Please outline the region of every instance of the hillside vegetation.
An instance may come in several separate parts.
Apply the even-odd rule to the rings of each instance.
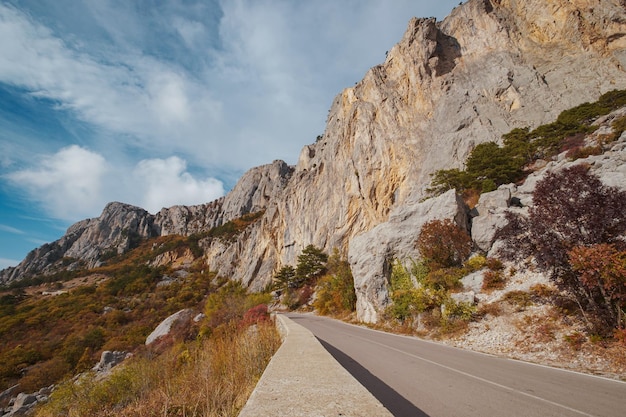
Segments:
[[[15,283],[1,292],[0,300],[0,392],[17,383],[21,392],[33,392],[42,387],[61,383],[84,371],[79,384],[69,381],[56,388],[50,403],[37,414],[47,416],[84,415],[145,415],[146,410],[163,410],[169,415],[236,415],[281,340],[269,320],[266,305],[272,298],[263,294],[248,294],[242,286],[207,270],[198,250],[199,239],[227,239],[243,230],[259,216],[250,215],[226,224],[201,236],[168,236],[142,242],[138,247],[124,255],[110,257],[106,265],[90,270],[67,271]],[[143,346],[149,333],[166,317],[184,308],[205,313],[205,318],[182,332],[148,347]],[[89,372],[104,350],[134,352],[134,357],[109,379],[101,380]],[[185,260],[182,265],[161,264],[157,261],[164,254]]]
[[[479,345],[481,350],[504,349],[531,360],[545,361],[549,351],[560,359],[551,358],[552,363],[571,367],[572,356],[582,357],[577,369],[584,370],[600,361],[612,364],[594,371],[621,374],[626,370],[626,243],[626,191],[603,184],[585,161],[590,155],[600,155],[610,149],[626,128],[626,117],[621,109],[626,105],[626,91],[613,91],[605,94],[596,103],[586,103],[562,113],[555,122],[533,129],[516,129],[503,136],[503,147],[493,142],[477,146],[468,158],[465,170],[446,170],[435,173],[431,189],[435,195],[453,188],[467,197],[468,204],[475,204],[480,194],[511,182],[523,183],[528,174],[541,171],[545,165],[539,160],[583,161],[558,171],[546,173],[534,188],[531,208],[508,210],[506,226],[497,233],[501,248],[487,256],[475,248],[467,231],[448,220],[437,220],[426,223],[414,238],[421,257],[414,259],[398,259],[391,265],[388,283],[390,302],[377,327],[436,338],[457,340],[462,346],[478,346],[471,341],[478,330],[502,338],[506,332],[516,332],[518,337],[508,333],[507,338],[520,340],[516,345],[498,346]],[[295,304],[292,296],[283,297],[289,308],[307,305],[306,296],[314,292],[295,278],[297,269],[287,265],[276,275],[277,282],[283,282],[286,276],[293,276],[291,293],[299,294]],[[350,309],[330,310],[320,300],[344,299],[340,291],[326,284],[321,288],[323,297],[316,296],[308,304],[319,312],[344,317]],[[593,121],[619,109],[601,134],[589,135],[601,127]],[[474,292],[464,288],[477,278],[481,282],[479,303]],[[510,317],[515,327],[503,323],[504,317]],[[500,334],[492,325],[502,325]]]

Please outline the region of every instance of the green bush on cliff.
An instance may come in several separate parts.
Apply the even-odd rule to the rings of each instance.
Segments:
[[[591,124],[599,117],[626,105],[626,90],[614,90],[603,94],[595,103],[585,103],[562,112],[554,122],[542,125],[533,130],[516,128],[501,137],[504,145],[500,146],[494,142],[488,142],[477,145],[468,156],[465,170],[454,169],[440,170],[432,174],[431,186],[427,190],[433,195],[439,195],[451,189],[455,189],[462,194],[470,190],[486,192],[496,189],[499,185],[521,181],[525,176],[524,167],[541,158],[547,159],[565,150],[566,142],[577,135],[590,133],[597,128]],[[626,122],[619,120],[614,123],[615,134],[620,135]]]

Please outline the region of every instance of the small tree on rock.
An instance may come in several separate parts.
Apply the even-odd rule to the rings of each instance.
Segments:
[[[284,265],[274,276],[274,289],[284,289],[289,288],[294,286],[295,282],[296,275],[296,271],[294,267],[289,265]]]
[[[295,272],[296,276],[296,282],[300,285],[319,277],[323,275],[326,271],[326,264],[328,257],[321,249],[314,246],[315,245],[309,244],[298,257],[298,261]]]

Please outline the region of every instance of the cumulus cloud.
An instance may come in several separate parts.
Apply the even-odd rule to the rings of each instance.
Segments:
[[[163,208],[181,204],[190,205],[205,203],[216,199],[224,194],[223,184],[218,180],[211,178],[199,181],[186,171],[186,162],[178,157],[172,157],[165,159],[153,159],[140,161],[134,171],[134,176],[137,181],[137,185],[141,187],[142,201],[142,206],[153,213]]]
[[[190,205],[210,202],[223,195],[224,191],[222,182],[213,178],[197,179],[187,171],[187,162],[177,156],[164,159],[148,159],[138,162],[136,167],[114,166],[107,162],[102,155],[76,145],[60,149],[56,154],[41,157],[36,167],[31,167],[8,174],[7,178],[16,186],[25,191],[31,199],[38,201],[43,208],[57,218],[73,221],[98,214],[108,202],[116,200],[136,205],[154,213],[164,207],[180,204]],[[0,230],[18,234],[18,229],[0,225]]]
[[[38,166],[21,170],[8,174],[7,178],[16,185],[23,189],[31,198],[42,203],[54,217],[65,219],[73,219],[80,218],[101,208],[103,201],[103,180],[110,169],[104,158],[100,155],[75,145],[61,149],[57,154],[42,157],[38,162]]]

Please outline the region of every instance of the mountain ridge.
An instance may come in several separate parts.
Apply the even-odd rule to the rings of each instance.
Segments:
[[[357,281],[358,317],[365,321],[377,321],[376,311],[384,307],[387,268],[390,256],[410,256],[410,250],[380,250],[376,256],[369,256],[372,249],[359,247],[357,236],[380,244],[371,231],[384,229],[391,219],[401,220],[397,228],[409,227],[414,236],[425,219],[403,224],[417,213],[419,204],[426,196],[431,174],[441,168],[461,168],[469,152],[480,142],[500,141],[503,134],[516,127],[534,127],[555,119],[560,111],[586,101],[592,101],[608,90],[626,87],[626,18],[624,1],[563,1],[472,0],[454,9],[444,21],[412,18],[402,39],[388,53],[384,62],[368,71],[360,82],[337,95],[330,108],[325,131],[315,143],[303,147],[295,167],[280,161],[250,169],[227,196],[205,205],[169,207],[154,215],[128,205],[109,204],[98,219],[87,219],[72,225],[60,240],[33,250],[19,266],[0,271],[0,282],[7,282],[34,273],[45,273],[70,262],[78,267],[93,267],[110,255],[130,249],[135,239],[171,234],[192,235],[223,224],[248,213],[264,211],[263,216],[234,241],[214,240],[200,242],[207,267],[217,273],[242,282],[254,291],[266,287],[279,266],[293,263],[302,249],[310,243],[329,251],[335,248],[349,257]]]

